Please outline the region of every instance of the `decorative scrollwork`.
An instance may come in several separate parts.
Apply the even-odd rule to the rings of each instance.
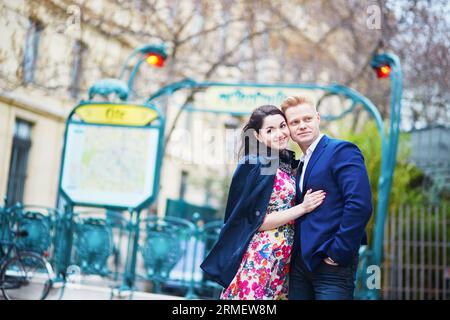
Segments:
[[[187,244],[193,235],[195,228],[193,224],[187,220],[175,217],[167,217],[160,219],[155,217],[148,219],[145,226],[146,234],[146,238],[144,244],[141,248],[141,252],[144,260],[144,265],[146,270],[147,276],[152,279],[159,280],[168,279],[171,271],[183,257],[187,249]]]
[[[183,253],[180,242],[176,234],[163,232],[160,230],[151,230],[153,231],[148,231],[144,246],[142,250],[142,254],[144,259],[144,265],[149,277],[167,278],[169,276],[170,272],[176,265]]]
[[[47,251],[51,244],[51,223],[49,217],[46,216],[39,212],[29,211],[25,212],[18,222],[18,230],[26,232],[26,236],[21,237],[17,239],[17,245],[19,250],[32,251],[37,253],[42,254]]]
[[[113,250],[112,239],[112,233],[109,227],[106,225],[104,220],[100,219],[89,218],[85,220],[77,226],[76,231],[75,245],[76,255],[76,259],[75,263],[80,266],[83,273],[105,275],[109,274],[109,270],[107,265],[107,261]]]

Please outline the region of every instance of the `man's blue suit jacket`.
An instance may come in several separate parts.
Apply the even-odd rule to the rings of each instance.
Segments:
[[[372,195],[363,155],[357,146],[349,142],[330,138],[324,134],[313,152],[306,168],[303,184],[303,194],[300,190],[299,185],[301,172],[297,171],[296,182],[296,204],[301,203],[308,188],[314,191],[322,189],[326,192],[325,200],[318,208],[296,220],[293,257],[300,253],[306,266],[310,271],[314,271],[325,257],[329,257],[342,266],[350,265],[354,256],[358,251],[361,244],[367,244],[367,239],[365,228],[372,212]]]

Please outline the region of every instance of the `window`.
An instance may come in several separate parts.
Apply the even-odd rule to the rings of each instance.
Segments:
[[[73,58],[71,74],[70,88],[69,89],[71,97],[75,99],[78,98],[80,91],[80,86],[83,68],[83,60],[86,50],[86,46],[81,40],[76,40],[74,44],[72,52],[73,54]]]
[[[7,195],[7,199],[9,206],[19,201],[22,202],[23,200],[25,184],[27,173],[27,166],[29,153],[31,146],[31,124],[18,118],[16,121],[10,163],[8,179]]]
[[[28,30],[26,39],[24,55],[23,66],[23,80],[25,84],[30,83],[34,81],[34,77],[36,65],[37,57],[38,53],[39,41],[43,27],[41,23],[35,20],[30,19],[30,26]]]
[[[181,176],[181,180],[179,194],[179,199],[184,199],[186,194],[187,185],[188,179],[188,172],[186,171],[182,171]]]

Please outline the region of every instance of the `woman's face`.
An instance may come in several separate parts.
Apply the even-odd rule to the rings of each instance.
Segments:
[[[283,116],[276,114],[278,115],[270,115],[264,118],[262,126],[258,133],[256,134],[256,138],[261,142],[265,144],[269,147],[273,149],[282,150],[286,148],[288,144],[290,133],[289,129],[285,120]]]

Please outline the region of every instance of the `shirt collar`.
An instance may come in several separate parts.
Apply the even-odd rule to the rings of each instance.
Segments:
[[[313,153],[313,152],[317,146],[321,139],[324,135],[325,134],[321,133],[319,135],[314,141],[308,148],[306,151],[306,154],[303,154],[301,157],[301,161],[304,161],[306,156],[308,156]]]

